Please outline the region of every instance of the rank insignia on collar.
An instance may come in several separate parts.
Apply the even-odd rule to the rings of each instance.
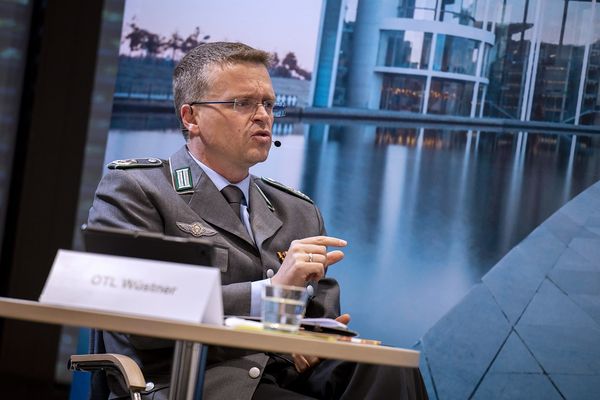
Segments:
[[[186,191],[193,188],[193,183],[191,169],[188,167],[178,169],[173,172],[173,181],[175,189],[178,192]]]
[[[277,254],[278,260],[279,258],[280,263],[284,263],[283,262],[287,254],[287,251],[278,251]]]
[[[184,232],[188,233],[195,237],[212,236],[218,233],[216,231],[203,225],[198,222],[195,222],[191,224],[180,222],[176,222],[177,227]]]

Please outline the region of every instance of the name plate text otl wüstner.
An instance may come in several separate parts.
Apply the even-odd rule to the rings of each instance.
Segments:
[[[138,315],[196,323],[204,323],[221,325],[223,320],[223,311],[219,269],[192,265],[72,251],[59,249],[40,298],[41,303]]]

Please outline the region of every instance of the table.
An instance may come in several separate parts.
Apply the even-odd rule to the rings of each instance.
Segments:
[[[325,358],[403,367],[418,367],[420,352],[412,350],[382,346],[332,341],[317,337],[267,331],[241,330],[220,326],[192,323],[96,310],[50,305],[32,301],[0,297],[0,317],[43,323],[88,327],[97,329],[108,330],[174,340],[183,343],[200,343],[206,345],[217,345],[272,352],[305,354]]]

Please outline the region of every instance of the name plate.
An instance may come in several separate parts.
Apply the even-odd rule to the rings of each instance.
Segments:
[[[131,314],[196,323],[223,325],[223,312],[220,275],[219,269],[192,265],[72,251],[60,249],[57,254],[39,300],[41,303]]]

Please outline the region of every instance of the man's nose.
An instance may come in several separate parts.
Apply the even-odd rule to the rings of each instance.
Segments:
[[[258,120],[265,121],[270,120],[271,116],[267,110],[263,103],[257,103],[257,105],[254,113],[253,118]]]

